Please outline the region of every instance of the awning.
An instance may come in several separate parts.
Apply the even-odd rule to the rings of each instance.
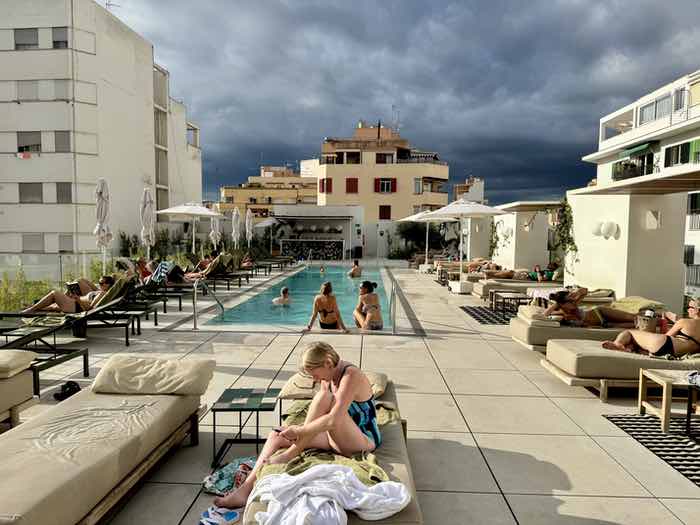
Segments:
[[[621,151],[618,156],[618,158],[624,158],[641,154],[651,148],[652,143],[646,143],[639,145],[629,149]]]

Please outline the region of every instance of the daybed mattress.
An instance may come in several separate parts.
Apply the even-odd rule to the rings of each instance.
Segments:
[[[510,333],[513,338],[529,345],[545,347],[550,339],[575,339],[601,341],[613,339],[621,332],[621,329],[601,328],[591,328],[564,326],[541,326],[534,324],[530,324],[518,317],[513,317],[510,322]]]
[[[638,379],[640,368],[656,369],[697,370],[700,366],[700,355],[695,359],[669,360],[638,354],[608,350],[601,347],[600,342],[579,340],[570,340],[552,339],[547,343],[546,356],[547,360],[568,374],[580,378],[609,379]]]
[[[95,394],[89,390],[84,390],[40,415],[0,436],[0,524],[55,525],[67,525],[77,523],[152,451],[181,425],[198,409],[199,396],[192,396]]]
[[[33,374],[31,370],[26,370],[9,378],[4,379],[0,379],[0,413],[12,407],[20,404],[32,398],[33,394]]]
[[[504,289],[525,293],[528,288],[562,288],[563,282],[552,281],[542,282],[527,280],[495,279],[483,279],[474,284],[473,294],[485,299],[488,295],[491,289]]]
[[[393,481],[397,481],[406,485],[412,497],[410,504],[400,512],[389,518],[371,523],[384,524],[423,524],[422,515],[417,500],[406,443],[404,437],[401,422],[398,420],[381,427],[382,437],[382,443],[375,453],[377,462],[386,472]],[[244,525],[255,525],[255,512],[261,511],[266,508],[265,504],[256,501],[248,505],[245,512],[243,521]],[[393,384],[390,382],[380,400],[397,404],[396,394]],[[356,514],[348,512],[348,524],[361,524],[370,523],[359,518]]]

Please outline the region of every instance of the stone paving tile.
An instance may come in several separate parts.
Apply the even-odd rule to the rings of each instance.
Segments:
[[[430,394],[417,394],[398,391],[397,395],[401,417],[408,420],[408,430],[463,432],[467,432],[467,427],[455,403],[450,395]]]
[[[388,367],[382,367],[380,371],[386,374],[392,381],[397,390],[415,393],[427,393],[448,394],[448,388],[438,370],[434,368],[423,369],[419,368],[410,368]]]
[[[484,494],[441,492],[426,492],[422,491],[417,494],[425,525],[515,525],[516,523],[503,497],[499,494]]]
[[[148,524],[159,525],[170,525],[177,524],[199,494],[199,485],[155,483],[144,483],[119,512],[110,523],[110,525],[131,525],[144,522],[147,518]]]
[[[437,363],[440,368],[448,368],[452,369],[456,368],[494,370],[514,370],[514,366],[499,353],[487,346],[480,346],[485,344],[483,340],[474,340],[474,345],[466,348],[460,345],[460,342],[453,343],[451,347],[447,341],[439,347],[435,348],[430,344],[431,352]]]
[[[698,517],[700,514],[700,499],[662,499],[661,502],[677,517],[686,525],[694,525],[698,523]]]
[[[401,350],[384,348],[380,349],[378,348],[364,349],[362,355],[362,366],[369,370],[380,370],[388,364],[395,363],[400,363],[402,367],[437,368],[428,350],[424,347],[423,349],[405,349]]]
[[[625,432],[602,416],[606,414],[633,414],[637,412],[636,400],[630,399],[609,399],[607,403],[603,403],[598,399],[565,398],[557,397],[550,400],[561,408],[568,416],[588,434],[592,436],[628,436]]]
[[[464,394],[506,396],[527,396],[544,397],[543,393],[519,371],[503,370],[478,370],[455,368],[446,368],[441,369],[452,392],[456,394]]]
[[[531,381],[544,393],[550,397],[572,397],[597,399],[598,395],[583,387],[577,386],[570,386],[564,383],[546,370],[543,369],[534,371],[528,370],[522,373]]]

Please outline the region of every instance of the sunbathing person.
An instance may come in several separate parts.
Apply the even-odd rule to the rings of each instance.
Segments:
[[[613,327],[626,328],[634,326],[635,315],[624,311],[604,306],[599,306],[586,310],[582,309],[579,305],[589,291],[585,288],[579,288],[571,292],[563,291],[550,294],[549,299],[552,303],[545,311],[543,315],[558,315],[562,317],[562,324],[569,326],[584,327]]]
[[[515,272],[512,270],[503,270],[499,265],[491,264],[488,269],[482,271],[487,279],[513,279]]]
[[[289,296],[289,290],[286,286],[281,289],[280,296],[276,297],[272,301],[273,305],[278,305],[282,306],[289,305],[292,299]]]
[[[304,350],[301,362],[301,372],[311,376],[320,385],[320,389],[311,402],[304,425],[275,429],[270,432],[253,470],[238,489],[214,500],[215,505],[231,509],[244,507],[253,488],[260,468],[268,463],[287,463],[307,449],[313,448],[327,450],[346,456],[361,452],[370,452],[382,444],[370,382],[361,370],[352,364],[341,360],[337,352],[327,343],[313,342]],[[284,452],[273,455],[280,450]]]
[[[359,328],[370,330],[383,330],[383,320],[381,314],[379,296],[373,291],[377,287],[377,283],[367,281],[363,281],[360,287],[360,293],[358,303],[353,313],[356,324]]]
[[[667,355],[678,357],[688,354],[700,353],[700,314],[697,301],[693,300],[689,302],[688,311],[689,319],[678,319],[666,334],[658,334],[635,329],[631,330],[626,330],[620,333],[614,341],[605,341],[601,344],[605,349],[620,351],[647,354],[659,357]],[[668,317],[675,318],[674,313]]]
[[[362,270],[359,265],[359,262],[356,258],[353,262],[353,266],[347,274],[349,277],[353,278],[357,278],[361,277],[362,271]]]
[[[330,282],[324,282],[321,286],[319,295],[314,298],[312,316],[307,326],[307,330],[311,330],[318,315],[319,323],[321,329],[340,329],[346,332],[348,331],[342,320],[335,296],[332,293],[332,286]]]
[[[33,313],[41,311],[71,313],[77,313],[91,310],[115,282],[113,277],[109,275],[101,276],[97,287],[86,279],[81,279],[77,282],[79,290],[69,291],[65,292],[58,290],[51,291],[36,303],[22,311],[22,313]]]

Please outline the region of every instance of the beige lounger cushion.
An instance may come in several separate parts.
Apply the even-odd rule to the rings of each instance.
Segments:
[[[126,476],[198,409],[199,396],[107,395],[84,390],[0,436],[0,524],[25,525],[64,525],[77,523]]]
[[[417,501],[415,487],[410,466],[410,461],[401,422],[397,420],[380,427],[382,435],[382,443],[375,453],[378,464],[384,469],[391,479],[405,484],[412,498],[408,506],[396,515],[383,520],[371,522],[378,524],[409,524],[414,525],[423,523],[422,515]],[[256,512],[264,510],[266,505],[257,501],[247,505],[243,519],[243,525],[253,525],[257,523],[254,518]],[[393,384],[389,383],[381,400],[392,403],[396,405],[397,398]],[[371,523],[361,520],[355,513],[348,512],[348,524],[355,525]]]
[[[621,329],[586,328],[582,327],[558,326],[539,326],[533,323],[528,323],[519,317],[516,317],[510,320],[510,333],[513,338],[528,345],[545,347],[550,339],[580,339],[601,341],[615,338],[620,333]]]
[[[9,378],[27,369],[37,356],[37,354],[33,352],[24,350],[2,350],[0,353],[0,379]]]
[[[640,368],[655,369],[695,370],[700,369],[700,355],[695,359],[669,360],[651,357],[644,355],[603,349],[600,342],[579,340],[561,340],[555,339],[548,342],[546,353],[547,360],[568,374],[579,378],[624,379],[638,379]]]
[[[300,373],[295,373],[285,384],[280,393],[279,398],[284,399],[311,399],[319,389],[319,384],[313,385],[313,379]],[[386,374],[367,371],[363,371],[370,383],[374,397],[378,398],[382,396],[386,389],[388,381]]]
[[[544,316],[545,309],[537,306],[529,305],[521,305],[518,309],[518,316],[524,321],[531,325],[547,327],[559,327],[562,316]]]
[[[25,370],[9,378],[0,380],[0,412],[3,412],[28,400],[33,397],[33,374],[31,370]],[[2,512],[0,508],[0,517]]]
[[[203,395],[212,379],[216,361],[208,359],[197,359],[173,360],[143,357],[126,354],[118,354],[112,356],[98,374],[92,386],[92,390],[96,393],[129,394],[156,394]]]

